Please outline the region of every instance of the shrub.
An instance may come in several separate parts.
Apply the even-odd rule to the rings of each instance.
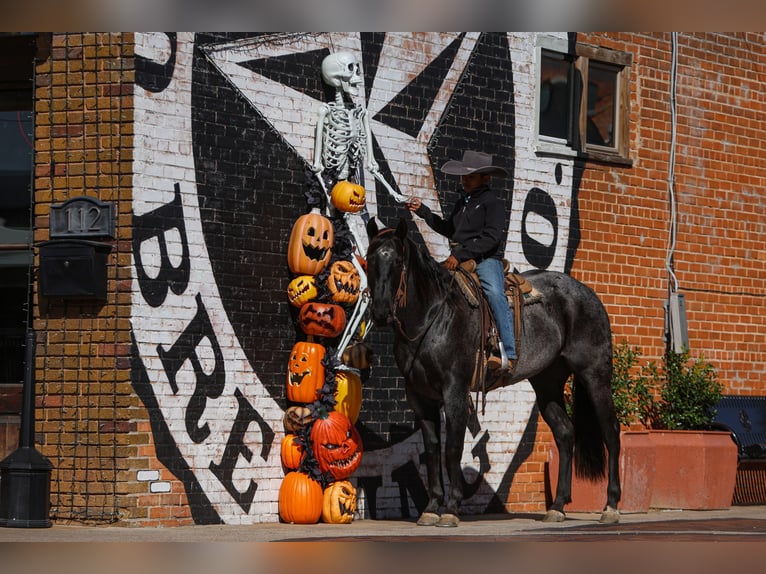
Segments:
[[[717,379],[714,367],[702,357],[692,359],[688,350],[678,353],[667,350],[659,366],[651,361],[637,368],[641,352],[624,341],[615,347],[613,353],[612,393],[618,420],[622,426],[628,427],[633,423],[638,423],[647,428],[675,430],[702,430],[711,428],[716,414],[715,406],[722,396],[723,386]]]
[[[691,359],[687,349],[680,354],[670,351],[666,352],[657,382],[660,396],[657,406],[656,421],[657,428],[673,430],[700,430],[709,429],[716,414],[715,406],[722,396],[723,386],[718,380],[713,366],[702,357]]]
[[[617,418],[621,426],[628,427],[635,422],[648,427],[654,412],[654,402],[645,368],[638,370],[637,365],[642,352],[636,347],[631,348],[625,340],[613,348],[612,394]]]

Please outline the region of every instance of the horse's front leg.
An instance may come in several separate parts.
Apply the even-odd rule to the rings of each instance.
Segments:
[[[414,394],[408,392],[408,397],[416,417],[419,421],[424,445],[427,476],[428,503],[417,521],[417,525],[428,526],[436,525],[440,518],[438,512],[444,497],[444,490],[441,470],[440,425],[440,410],[439,405],[431,401],[421,398]]]
[[[445,458],[447,473],[450,485],[445,510],[436,526],[455,527],[459,525],[459,511],[463,496],[464,477],[462,472],[461,463],[464,446],[466,428],[468,420],[468,396],[465,388],[455,385],[452,392],[448,392],[445,398],[446,441],[445,448]]]

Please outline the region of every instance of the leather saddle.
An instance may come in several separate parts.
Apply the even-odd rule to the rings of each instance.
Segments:
[[[486,360],[492,352],[498,353],[499,339],[494,319],[475,270],[477,263],[472,259],[460,264],[454,276],[456,282],[465,298],[472,307],[480,309],[482,318],[482,330],[484,337],[482,348],[477,350],[476,366],[470,390],[478,392],[483,391],[482,407],[486,402],[486,392],[504,385],[511,373],[505,373],[501,376],[487,379]],[[509,304],[514,310],[514,332],[517,349],[521,350],[522,322],[522,313],[525,306],[540,302],[543,298],[541,293],[536,289],[518,272],[509,270],[510,266],[508,261],[504,259],[505,283],[505,292]]]

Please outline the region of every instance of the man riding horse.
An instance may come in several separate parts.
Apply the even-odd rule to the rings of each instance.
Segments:
[[[440,169],[447,174],[460,176],[462,188],[461,198],[456,202],[447,220],[435,214],[420,199],[414,198],[405,203],[409,210],[424,219],[428,226],[450,240],[451,255],[442,263],[448,270],[455,271],[459,264],[469,260],[475,260],[477,274],[495,320],[499,336],[498,356],[493,354],[486,363],[491,370],[513,371],[517,357],[514,330],[514,313],[508,302],[505,292],[503,259],[506,233],[505,206],[494,190],[488,186],[491,176],[509,176],[504,168],[493,165],[493,158],[490,154],[467,150],[460,161],[450,159]]]

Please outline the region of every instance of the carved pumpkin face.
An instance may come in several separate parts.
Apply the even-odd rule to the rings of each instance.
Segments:
[[[298,318],[298,322],[301,328],[306,334],[321,337],[336,337],[342,332],[346,324],[346,316],[345,311],[341,306],[329,303],[309,302],[301,307]]]
[[[313,211],[298,218],[293,226],[288,246],[288,266],[293,274],[315,275],[321,272],[330,260],[334,241],[334,231],[331,221],[327,218],[320,214],[318,210]]]
[[[315,277],[308,275],[302,275],[295,278],[288,284],[287,291],[288,301],[295,307],[299,308],[306,303],[315,299],[318,294]]]
[[[336,481],[325,488],[323,495],[322,522],[334,524],[348,524],[352,522],[357,505],[357,492],[353,485],[347,481]]]
[[[287,397],[290,401],[302,403],[310,403],[317,399],[317,391],[324,385],[325,371],[322,361],[325,355],[325,348],[321,345],[315,343],[299,341],[294,346],[289,360],[286,385],[287,389]]]
[[[331,201],[334,207],[339,210],[345,212],[356,213],[362,210],[365,204],[365,200],[366,192],[364,187],[346,180],[342,180],[335,184],[331,192]]]
[[[286,431],[290,433],[297,433],[309,425],[313,420],[313,419],[310,409],[305,406],[295,405],[287,408],[283,417],[283,423]]]
[[[325,418],[321,417],[315,420],[311,432],[312,447],[320,469],[324,473],[328,472],[335,480],[342,480],[347,478],[359,467],[362,457],[362,444],[360,435],[348,417],[337,411],[330,411]]]
[[[336,389],[334,397],[336,401],[335,410],[344,414],[349,418],[352,423],[356,423],[360,412],[362,397],[362,387],[361,380],[358,375],[350,371],[337,371],[335,377],[336,385]]]
[[[318,522],[322,514],[323,493],[321,485],[306,474],[301,472],[290,472],[283,478],[278,495],[278,506],[279,516],[284,522],[298,524],[313,524]]]
[[[338,303],[355,303],[359,296],[360,290],[360,276],[356,268],[351,261],[339,260],[333,263],[331,267],[327,282],[328,289],[331,295],[332,300]]]

